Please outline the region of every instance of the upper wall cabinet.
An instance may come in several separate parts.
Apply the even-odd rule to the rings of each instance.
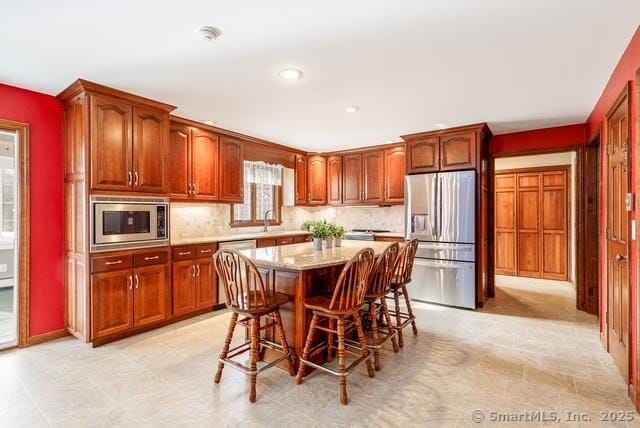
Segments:
[[[220,176],[220,200],[227,202],[243,202],[244,198],[244,166],[243,147],[240,141],[227,136],[221,136],[220,141],[220,159],[219,157],[221,175]]]
[[[380,204],[384,202],[384,152],[381,150],[376,150],[363,153],[362,156],[362,173],[362,181],[363,197],[362,199],[365,204]]]
[[[405,145],[385,149],[384,154],[384,202],[390,204],[404,204],[404,189],[405,181],[404,179],[406,167],[406,154]]]
[[[308,178],[307,183],[308,196],[307,201],[307,205],[325,205],[327,202],[327,161],[326,157],[319,155],[312,155],[307,158],[307,174]]]
[[[470,169],[477,169],[479,165],[480,150],[478,145],[488,143],[489,132],[486,124],[479,124],[449,129],[403,136],[406,142],[407,158],[407,173],[409,174]]]
[[[307,161],[306,156],[300,155],[295,155],[295,205],[306,205],[307,201]]]
[[[326,179],[327,187],[327,203],[333,205],[338,205],[342,203],[342,156],[338,155],[334,155],[327,158],[327,175]]]
[[[168,114],[164,111],[135,105],[131,101],[100,94],[90,94],[91,190],[155,193],[166,193],[166,163]]]

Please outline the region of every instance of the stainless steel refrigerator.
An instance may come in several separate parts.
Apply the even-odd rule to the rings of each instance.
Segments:
[[[407,239],[415,239],[419,241],[409,293],[412,299],[416,300],[472,309],[476,309],[476,225],[476,171],[461,171],[410,175],[405,177],[406,231],[405,235]]]

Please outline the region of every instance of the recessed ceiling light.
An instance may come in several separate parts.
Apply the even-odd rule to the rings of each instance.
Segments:
[[[215,123],[214,121],[208,120],[203,120],[202,122],[205,124],[210,125],[214,125]]]
[[[300,79],[303,75],[302,71],[298,69],[291,68],[289,69],[284,69],[279,72],[279,76],[284,79],[287,80],[296,80]]]
[[[349,113],[354,113],[358,111],[359,109],[359,107],[355,106],[349,106],[345,108],[345,111]]]
[[[448,125],[443,123],[437,123],[435,126],[440,129],[448,128],[447,127]]]
[[[200,28],[197,31],[200,35],[205,41],[212,41],[220,37],[221,33],[221,32],[218,28],[209,26],[204,26]]]

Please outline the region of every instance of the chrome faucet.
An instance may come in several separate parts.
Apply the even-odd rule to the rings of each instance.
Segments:
[[[263,230],[264,232],[268,232],[269,221],[268,216],[269,213],[274,214],[274,210],[270,209],[266,211],[263,216],[264,226]]]

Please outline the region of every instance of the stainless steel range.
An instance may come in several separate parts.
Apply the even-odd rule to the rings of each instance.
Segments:
[[[353,229],[346,233],[344,237],[346,239],[351,240],[374,241],[376,233],[386,233],[391,231],[386,230],[364,229]]]

